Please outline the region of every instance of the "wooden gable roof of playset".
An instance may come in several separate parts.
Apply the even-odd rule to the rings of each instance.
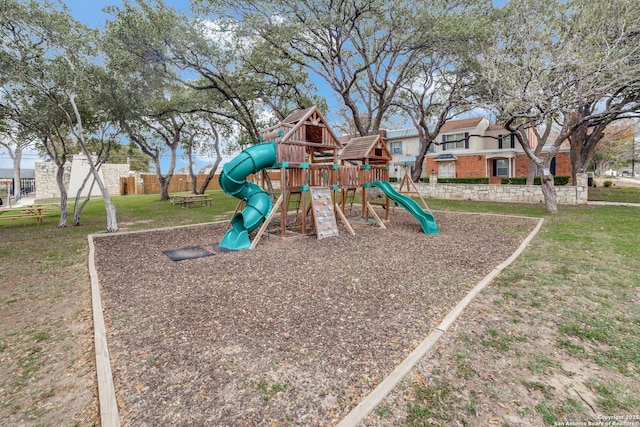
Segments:
[[[369,136],[351,138],[338,157],[341,160],[360,160],[366,163],[384,163],[391,160],[392,156],[386,145],[382,136],[378,134]]]
[[[304,143],[315,148],[324,149],[341,149],[343,146],[339,139],[333,132],[325,119],[316,106],[297,111],[289,115],[279,124],[263,131],[262,134],[264,139],[274,139],[279,143]]]

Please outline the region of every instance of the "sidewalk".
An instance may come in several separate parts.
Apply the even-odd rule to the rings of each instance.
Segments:
[[[588,206],[589,205],[602,206],[619,206],[636,207],[640,207],[640,203],[615,202],[595,201],[587,201]]]
[[[32,205],[35,201],[35,195],[27,195],[14,202],[13,201],[11,207],[18,207]]]

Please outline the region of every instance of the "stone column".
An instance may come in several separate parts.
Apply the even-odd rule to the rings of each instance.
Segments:
[[[576,204],[586,204],[588,199],[588,173],[576,173]]]

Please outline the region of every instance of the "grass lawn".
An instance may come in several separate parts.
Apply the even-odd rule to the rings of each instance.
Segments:
[[[622,202],[631,203],[640,203],[640,188],[616,187],[590,187],[588,190],[588,199],[591,201]]]
[[[640,326],[640,256],[640,209],[624,207],[561,207],[557,215],[546,215],[542,205],[530,205],[427,200],[430,209],[546,217],[545,226],[522,256],[479,296],[451,334],[446,334],[447,351],[431,356],[438,360],[412,376],[404,386],[407,398],[398,404],[391,396],[373,415],[381,425],[399,415],[408,425],[446,424],[477,425],[512,425],[514,415],[537,425],[596,419],[595,411],[610,415],[640,414]],[[87,254],[87,234],[104,231],[107,224],[101,200],[92,200],[85,209],[79,226],[59,229],[54,212],[39,227],[32,221],[0,223],[0,328],[0,419],[12,425],[90,425],[98,422]],[[230,217],[238,201],[217,191],[216,198],[211,207],[182,208],[158,200],[158,195],[114,197],[120,230],[139,230],[204,222]],[[626,194],[616,187],[614,196],[628,199],[615,201],[640,202],[639,192]],[[564,390],[569,382],[578,393]]]
[[[436,362],[422,364],[410,379],[405,382],[403,392],[409,398],[401,417],[410,425],[425,425],[435,421],[439,425],[560,425],[555,423],[598,421],[598,415],[640,414],[640,284],[637,279],[640,275],[640,209],[625,207],[561,207],[559,215],[546,215],[545,225],[526,251],[481,294],[462,317],[455,332],[447,337]],[[432,201],[433,208],[472,209],[471,204],[440,201]],[[390,398],[380,406],[390,418],[394,400]],[[523,207],[513,206],[512,212],[527,213]],[[476,207],[483,210],[491,209],[490,205],[483,204]]]

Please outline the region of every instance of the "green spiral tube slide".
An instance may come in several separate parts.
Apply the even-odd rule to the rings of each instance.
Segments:
[[[262,224],[270,212],[272,205],[271,197],[259,186],[246,180],[246,177],[263,169],[275,167],[277,162],[276,146],[274,141],[252,146],[246,149],[228,163],[224,165],[223,170],[219,177],[219,183],[224,192],[246,202],[245,209],[235,214],[231,220],[231,227],[224,235],[219,245],[224,248],[235,250],[247,249],[251,247],[251,242],[248,235]]]

